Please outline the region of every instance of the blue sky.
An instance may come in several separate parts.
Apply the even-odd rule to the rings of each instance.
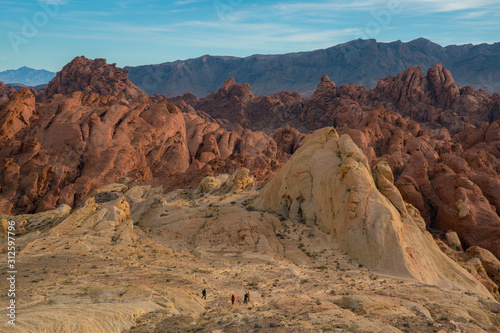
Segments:
[[[88,0],[0,0],[0,71],[26,66],[57,71],[76,56],[83,55],[89,58],[103,58],[122,67],[165,62],[197,57],[205,54],[218,55],[247,56],[254,54],[273,54],[320,49],[359,38],[373,38],[385,42],[398,40],[409,41],[422,36],[441,45],[500,42],[500,0],[356,0],[348,1],[332,0],[292,1],[208,0],[178,0],[174,1],[138,0],[104,1]]]

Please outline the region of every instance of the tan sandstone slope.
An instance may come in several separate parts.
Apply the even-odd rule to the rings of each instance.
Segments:
[[[394,179],[390,168],[386,162],[381,162],[371,169],[365,156],[348,135],[339,136],[333,128],[323,128],[313,133],[278,173],[274,179],[266,185],[256,203],[256,207],[287,213],[292,220],[304,222],[308,225],[318,224],[324,231],[332,234],[332,239],[339,243],[340,247],[365,266],[380,272],[403,277],[414,278],[424,283],[446,286],[454,285],[486,294],[487,290],[463,269],[443,254],[425,228],[425,224],[417,209],[403,201],[401,195],[393,183]]]

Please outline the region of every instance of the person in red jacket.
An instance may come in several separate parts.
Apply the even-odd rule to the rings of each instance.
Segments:
[[[233,305],[234,304],[235,298],[234,293],[231,297],[231,301]]]

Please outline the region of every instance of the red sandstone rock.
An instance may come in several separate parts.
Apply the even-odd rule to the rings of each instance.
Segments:
[[[303,98],[297,93],[284,92],[262,96],[253,94],[249,85],[236,83],[234,79],[227,80],[221,89],[200,100],[190,93],[172,99],[157,94],[149,99],[127,80],[127,72],[99,59],[94,61],[78,57],[65,67],[37,98],[41,102],[35,105],[35,96],[26,89],[15,94],[0,84],[0,121],[0,211],[5,212],[27,212],[46,210],[63,203],[74,205],[97,187],[114,182],[125,176],[133,180],[161,183],[167,189],[195,184],[205,176],[223,172],[231,173],[242,167],[248,168],[261,181],[268,180],[286,159],[299,147],[310,130],[333,125],[342,133],[349,134],[366,155],[372,166],[386,160],[395,176],[395,184],[405,200],[418,209],[429,227],[455,230],[465,246],[479,245],[499,256],[500,162],[500,94],[491,95],[468,87],[460,88],[454,82],[450,72],[438,63],[425,74],[415,65],[398,75],[380,80],[376,88],[372,90],[352,84],[337,86],[325,75],[311,98]]]
[[[70,94],[74,92],[79,91],[86,93],[96,92],[104,96],[113,96],[117,97],[120,95],[128,99],[133,98],[146,98],[146,94],[128,80],[127,70],[118,67],[114,64],[107,64],[105,59],[99,59],[91,60],[82,56],[75,58],[69,63],[49,82],[48,87],[42,90],[41,94],[47,97],[50,97],[56,94]]]
[[[29,89],[21,89],[20,91],[16,92],[6,104],[2,108],[0,112],[0,141],[7,145],[7,141],[13,141],[15,134],[19,132],[23,129],[30,126],[30,120],[35,110],[35,98]]]
[[[273,138],[277,143],[278,147],[278,151],[280,151],[292,155],[303,143],[306,137],[306,135],[293,128],[288,125],[280,129],[275,132]]]
[[[147,100],[133,99],[129,101],[94,92],[87,94],[78,91],[66,95],[56,94],[46,102],[35,105],[35,98],[29,90],[20,90],[5,104],[0,113],[1,177],[0,207],[3,213],[42,211],[53,208],[61,204],[74,205],[98,187],[118,181],[124,175],[134,180],[171,179],[188,171],[200,172],[200,176],[241,166],[246,166],[263,176],[280,166],[277,143],[267,134],[242,128],[229,131],[194,113],[182,113],[171,103],[154,104]],[[229,161],[239,161],[229,166]],[[195,176],[190,181],[197,181]]]
[[[0,106],[6,103],[9,99],[16,91],[16,89],[12,87],[8,87],[2,82],[0,82]]]

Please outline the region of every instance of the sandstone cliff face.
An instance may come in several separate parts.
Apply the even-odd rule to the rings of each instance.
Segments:
[[[333,241],[363,265],[383,273],[405,277],[412,277],[424,283],[443,285],[451,284],[484,292],[483,286],[441,252],[425,228],[425,224],[416,208],[404,202],[401,195],[393,183],[393,175],[387,163],[380,163],[371,169],[367,158],[347,135],[338,136],[333,128],[326,128],[314,132],[281,169],[273,180],[264,187],[262,194],[256,205],[262,209],[269,209],[287,214],[292,220],[310,225],[318,225],[324,230],[331,233]]]

